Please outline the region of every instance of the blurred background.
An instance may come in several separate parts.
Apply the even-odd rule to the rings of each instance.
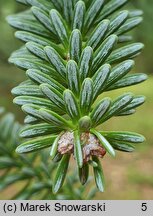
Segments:
[[[144,23],[131,33],[135,36],[135,41],[141,41],[146,45],[142,55],[136,59],[136,63],[135,72],[146,72],[149,76],[149,80],[142,84],[132,87],[126,89],[118,90],[113,93],[110,92],[104,95],[109,95],[113,98],[117,96],[121,93],[130,91],[136,94],[142,94],[147,97],[147,101],[141,108],[137,110],[137,113],[132,116],[119,118],[110,120],[107,124],[103,125],[103,129],[108,130],[127,130],[142,133],[146,138],[146,143],[138,146],[134,153],[118,153],[115,159],[110,158],[108,154],[102,162],[106,180],[106,190],[104,194],[98,193],[94,199],[153,199],[153,170],[152,166],[153,162],[153,88],[153,56],[152,52],[153,44],[153,1],[151,0],[143,1],[145,0],[135,0],[130,3],[129,7],[142,9],[144,12]],[[17,12],[25,8],[21,5],[16,3],[15,0],[0,0],[0,74],[0,106],[4,106],[6,110],[14,113],[19,121],[23,123],[24,115],[18,107],[12,103],[13,97],[10,92],[12,88],[24,80],[25,76],[24,72],[7,63],[7,60],[11,52],[18,48],[22,44],[14,38],[14,30],[6,23],[5,18],[8,15]],[[0,194],[0,199],[4,199],[8,197],[5,191]]]

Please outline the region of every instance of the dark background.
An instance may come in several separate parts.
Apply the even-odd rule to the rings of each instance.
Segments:
[[[153,137],[152,133],[153,129],[153,76],[152,78],[153,70],[153,0],[132,0],[128,7],[142,9],[144,12],[144,21],[132,34],[134,35],[135,41],[143,42],[145,45],[145,49],[140,57],[137,58],[136,63],[135,72],[146,72],[149,76],[149,80],[143,84],[114,92],[115,93],[107,93],[107,95],[114,97],[124,92],[130,91],[136,94],[144,94],[147,98],[147,102],[138,110],[136,114],[132,116],[115,119],[110,120],[107,124],[103,126],[103,129],[112,130],[129,130],[144,134],[147,139],[146,143],[139,146],[135,153],[130,154],[124,153],[117,153],[117,157],[113,159],[108,156],[102,161],[105,172],[106,184],[106,191],[104,194],[98,193],[95,199],[153,199],[153,171],[152,167],[153,161]],[[0,105],[5,107],[7,111],[13,112],[22,124],[24,115],[18,107],[12,103],[13,97],[10,92],[12,88],[25,79],[25,72],[20,70],[13,66],[8,64],[7,60],[11,52],[18,48],[22,44],[14,38],[14,30],[5,22],[5,17],[10,14],[15,13],[25,8],[13,0],[0,0]],[[9,191],[0,194],[0,199],[4,199],[7,198],[7,193],[13,192],[14,188],[10,188]]]

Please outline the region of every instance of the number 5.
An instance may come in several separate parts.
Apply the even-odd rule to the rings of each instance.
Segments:
[[[146,211],[147,209],[147,203],[142,203],[141,211],[142,209],[142,211]]]

